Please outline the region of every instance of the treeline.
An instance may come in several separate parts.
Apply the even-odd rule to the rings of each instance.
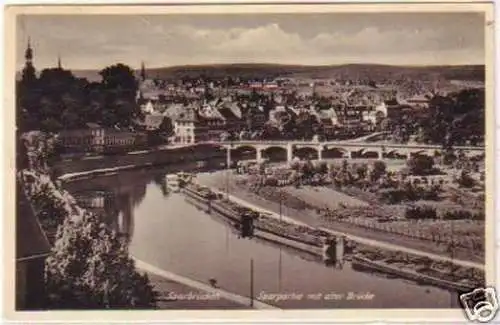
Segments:
[[[481,144],[484,140],[485,130],[485,92],[481,89],[468,89],[458,92],[449,94],[445,96],[436,95],[430,101],[428,117],[420,123],[421,132],[419,135],[420,139],[425,142],[440,143],[446,146],[463,145],[468,142],[473,145]]]
[[[100,70],[101,82],[90,82],[86,79],[77,78],[70,71],[59,68],[44,69],[37,78],[34,71],[25,70],[21,79],[16,85],[17,113],[17,126],[19,131],[24,132],[32,130],[38,130],[46,132],[58,132],[65,129],[71,129],[83,127],[86,123],[93,122],[108,127],[130,128],[134,126],[134,120],[142,115],[136,101],[138,85],[133,72],[129,67],[122,64],[117,64]]]
[[[417,112],[411,111],[407,111],[390,118],[388,122],[389,130],[393,132],[393,137],[399,142],[405,143],[409,141],[411,135],[416,136],[415,141],[430,144],[438,144],[448,148],[461,145],[480,145],[484,143],[485,129],[485,93],[484,89],[465,89],[458,92],[449,93],[447,95],[435,94],[430,98],[428,109]]]

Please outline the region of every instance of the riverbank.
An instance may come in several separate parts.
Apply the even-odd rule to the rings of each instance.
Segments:
[[[250,299],[191,279],[159,268],[138,259],[134,258],[137,268],[147,273],[151,282],[160,295],[158,305],[158,309],[252,309]],[[276,309],[276,307],[254,300],[253,304],[253,308],[260,309]]]
[[[296,209],[281,203],[269,194],[265,196],[254,193],[244,186],[235,181],[234,176],[231,176],[228,171],[220,171],[213,173],[201,173],[197,175],[197,180],[200,184],[225,193],[229,192],[237,200],[241,200],[250,204],[275,213],[283,212],[282,214],[297,222],[318,228],[324,228],[335,232],[344,233],[358,238],[387,244],[393,246],[397,246],[413,251],[419,251],[430,256],[441,258],[443,260],[460,260],[471,266],[476,266],[484,269],[484,257],[477,254],[471,254],[472,251],[458,248],[454,250],[453,255],[450,254],[449,247],[432,241],[413,237],[393,232],[385,231],[385,224],[378,229],[374,227],[369,227],[361,222],[347,222],[333,218],[327,218],[317,213],[317,210],[312,207],[312,204],[307,204],[305,208],[298,206]],[[335,191],[328,189],[330,196],[335,195]],[[338,203],[338,199],[332,198],[332,204]],[[317,192],[313,191],[309,196],[312,196]],[[374,206],[372,211],[377,212]],[[370,209],[372,206],[364,207]],[[341,196],[346,196],[342,192]],[[351,206],[346,209],[352,209]]]
[[[375,248],[350,237],[346,237],[349,241],[346,250],[347,255],[355,259],[355,265],[378,272],[433,285],[451,290],[464,291],[470,290],[484,284],[484,272],[465,265],[454,265],[454,261],[442,261],[433,259],[428,256],[420,257],[411,253],[391,250],[379,246]],[[273,242],[325,258],[330,258],[324,254],[330,249],[327,243],[333,235],[324,229],[318,229],[308,226],[290,223],[273,214],[256,214],[259,216],[254,219],[255,237]],[[208,189],[192,185],[183,190],[186,195],[194,200],[198,207],[208,212],[215,212],[224,218],[238,222],[246,209],[250,212],[258,212],[246,206],[237,203],[230,197],[225,199],[223,194],[212,192]],[[334,259],[339,259],[337,255]]]
[[[208,144],[195,144],[193,145],[176,147],[156,148],[152,150],[148,150],[133,152],[125,154],[93,156],[87,156],[75,158],[62,158],[53,164],[52,169],[53,174],[57,177],[68,175],[76,175],[80,174],[87,175],[101,175],[97,173],[99,171],[112,169],[116,171],[172,164],[187,164],[196,167],[198,161],[203,161],[216,160],[218,167],[221,162],[225,162],[225,151]]]

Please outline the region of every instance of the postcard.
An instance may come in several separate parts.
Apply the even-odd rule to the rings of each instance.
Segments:
[[[6,200],[4,253],[6,319],[24,321],[74,320],[171,321],[178,320],[229,321],[351,321],[446,322],[493,321],[498,309],[495,275],[494,169],[493,64],[493,4],[449,3],[413,4],[253,4],[13,6],[6,7],[5,124],[7,131],[6,188],[13,192]]]

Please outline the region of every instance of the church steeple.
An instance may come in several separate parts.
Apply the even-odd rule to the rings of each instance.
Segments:
[[[25,51],[25,55],[26,63],[32,63],[33,55],[33,51],[31,47],[31,41],[29,37],[28,40],[27,47]]]
[[[141,63],[141,75],[140,73],[142,81],[145,81],[146,79],[146,74],[144,62],[143,60]]]
[[[28,38],[27,49],[26,47],[25,54],[25,65],[23,69],[22,76],[22,80],[26,85],[29,84],[33,83],[36,79],[36,73],[35,69],[33,65],[33,50],[31,46],[31,40],[32,39]]]
[[[58,55],[57,64],[58,69],[62,69],[61,59],[60,55]]]

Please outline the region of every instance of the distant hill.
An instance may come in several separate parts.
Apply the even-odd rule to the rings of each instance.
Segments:
[[[272,64],[221,64],[219,65],[198,65],[178,66],[147,69],[147,73],[150,78],[175,79],[183,77],[198,77],[202,75],[215,78],[220,78],[228,76],[250,78],[275,78],[279,77],[327,79],[331,78],[356,80],[357,79],[370,79],[376,81],[381,81],[395,79],[409,79],[425,81],[440,79],[451,80],[459,80],[480,81],[485,82],[485,65],[437,66],[398,66],[367,64],[357,64],[322,66],[288,65]],[[101,81],[97,70],[73,70],[75,76],[93,81]],[[137,76],[140,71],[136,71]]]
[[[175,79],[184,76],[194,77],[202,75],[214,77],[223,77],[225,76],[253,78],[272,78],[281,77],[304,78],[312,78],[325,79],[329,78],[358,79],[371,79],[377,81],[399,78],[405,78],[421,80],[433,80],[440,78],[447,80],[465,80],[484,81],[485,75],[485,65],[451,66],[428,66],[424,67],[396,66],[368,64],[356,64],[332,66],[312,66],[290,65],[264,64],[230,64],[228,65],[209,65],[181,66],[151,69],[147,71],[148,75],[153,78],[158,77],[167,79],[171,78]]]

